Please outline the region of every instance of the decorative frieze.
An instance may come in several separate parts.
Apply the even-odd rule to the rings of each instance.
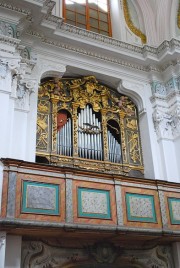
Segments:
[[[103,243],[97,242],[91,245],[87,241],[85,247],[79,242],[77,246],[70,246],[70,241],[68,247],[62,247],[62,244],[55,241],[43,241],[45,242],[37,241],[23,241],[22,248],[22,267],[36,268],[53,267],[51,268],[60,267],[64,267],[68,265],[68,267],[73,267],[74,265],[78,267],[97,267],[101,266],[104,267],[114,266],[119,267],[137,267],[156,268],[160,267],[169,268],[167,267],[173,268],[172,252],[171,247],[165,246],[157,246],[153,248],[147,249],[143,247],[137,248],[133,250],[131,245],[131,249],[116,246],[109,242]]]
[[[179,91],[180,89],[180,77],[174,77],[172,78],[166,82],[154,81],[151,83],[152,94],[155,95],[153,94],[157,95],[156,94],[163,96],[166,96],[174,91]]]
[[[29,15],[30,14],[30,10],[15,6],[12,4],[7,3],[5,2],[1,2],[0,4],[0,8],[1,7],[17,12],[27,15]]]
[[[166,94],[166,88],[164,84],[158,81],[153,81],[151,84],[152,94],[157,94],[165,96]]]

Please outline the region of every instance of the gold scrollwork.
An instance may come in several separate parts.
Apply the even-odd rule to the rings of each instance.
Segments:
[[[37,123],[37,148],[41,150],[47,150],[48,140],[48,119],[47,117],[49,116],[42,114],[38,114]]]
[[[73,114],[72,118],[73,122],[73,156],[78,156],[78,121],[77,112],[77,108],[78,108],[76,104],[73,104]]]
[[[143,44],[146,44],[146,35],[141,32],[141,30],[136,27],[133,23],[131,19],[131,17],[129,11],[127,0],[123,0],[123,8],[125,20],[127,25],[132,32],[139,37],[140,37]]]
[[[129,131],[127,131],[127,136],[129,149],[130,157],[133,163],[136,164],[141,164],[140,150],[139,141],[139,136],[137,132]]]
[[[77,126],[79,127],[79,131],[83,133],[97,135],[95,134],[99,134],[103,131],[101,130],[100,130],[98,126],[95,126],[88,123],[86,123],[82,124],[87,126],[85,127]]]
[[[177,17],[177,25],[180,30],[180,0],[179,2],[178,10]]]
[[[57,101],[59,101],[55,98],[50,100],[52,101],[52,151],[56,151],[56,143],[57,141],[56,142],[57,136],[57,113],[58,111],[57,106]]]
[[[126,127],[130,129],[135,130],[137,129],[137,120],[133,119],[131,119],[127,118],[126,121]]]

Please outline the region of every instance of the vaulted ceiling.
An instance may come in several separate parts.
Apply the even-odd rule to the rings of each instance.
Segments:
[[[165,40],[169,40],[176,37],[180,36],[180,31],[178,23],[179,11],[179,0],[127,0],[128,5],[131,10],[133,4],[137,13],[137,17],[136,19],[132,17],[132,21],[139,20],[140,27],[146,36],[147,38],[147,43],[151,45],[158,45]],[[130,9],[131,16],[133,16],[133,11],[132,13]]]

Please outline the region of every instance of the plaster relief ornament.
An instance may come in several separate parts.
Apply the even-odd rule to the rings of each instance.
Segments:
[[[25,241],[27,242],[23,242],[22,255],[22,267],[35,268],[50,268],[67,267],[71,267],[76,263],[82,263],[80,262],[85,261],[89,258],[88,257],[86,253],[85,250],[76,248],[64,248],[57,246],[51,246],[40,241]]]
[[[21,109],[28,110],[29,108],[30,95],[34,92],[35,92],[34,90],[36,82],[31,80],[29,81],[20,81],[22,82],[17,85],[16,98],[17,96],[16,103],[16,107],[17,109]]]
[[[90,255],[92,255],[98,263],[108,263],[110,264],[114,262],[118,255],[118,251],[116,247],[115,249],[115,246],[109,243],[98,243],[91,247],[89,247],[89,251]]]
[[[169,114],[165,112],[161,111],[157,109],[156,109],[153,114],[153,119],[155,130],[158,136],[164,138],[172,138],[172,130],[173,120],[172,115]]]
[[[166,95],[166,87],[160,82],[153,82],[152,85],[152,89],[153,93],[155,93],[156,95],[156,93],[160,95]]]
[[[14,74],[18,74],[19,73],[20,65],[20,59],[13,59],[15,60],[13,60],[8,61],[7,59],[8,65],[8,67],[12,74],[13,75]]]

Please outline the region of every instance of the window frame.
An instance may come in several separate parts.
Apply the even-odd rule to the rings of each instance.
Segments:
[[[110,14],[110,5],[109,0],[107,0],[107,9],[108,7],[107,16],[107,22],[100,20],[100,16],[101,12],[102,14],[106,13],[104,12],[99,11],[99,8],[95,9],[89,6],[88,0],[86,0],[86,3],[84,4],[79,4],[85,6],[85,24],[81,23],[78,23],[85,26],[84,29],[107,36],[112,37],[111,17]],[[77,14],[81,14],[82,16],[82,13],[76,11],[72,11],[69,9],[67,9],[65,1],[67,0],[63,0],[63,16],[65,20],[66,24],[67,22],[68,24],[67,20],[75,23],[71,25],[73,25],[77,27],[83,28],[78,25],[77,16]],[[75,13],[75,20],[68,20],[66,14],[67,10]],[[96,10],[98,14],[98,18],[94,18],[91,16],[90,15],[90,9],[95,10]],[[93,27],[90,23],[90,19],[94,19],[97,20],[98,24],[98,29],[97,27]],[[100,28],[100,23],[103,22],[101,23],[105,22],[106,23],[108,28],[107,31]],[[92,30],[92,28],[98,30],[96,31]],[[104,34],[105,32],[108,34]],[[102,33],[103,31],[104,33]],[[72,23],[69,23],[70,24]]]

